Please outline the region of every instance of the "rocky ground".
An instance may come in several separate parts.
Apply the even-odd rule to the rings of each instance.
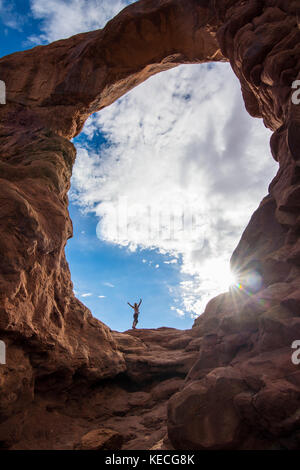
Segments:
[[[277,284],[260,294],[259,300],[270,301],[269,309],[266,313],[257,299],[233,290],[229,293],[221,295],[209,303],[205,313],[197,320],[192,330],[178,330],[170,328],[131,330],[123,333],[111,332],[125,363],[125,370],[111,378],[92,382],[83,374],[77,373],[68,387],[64,378],[51,375],[36,384],[34,401],[28,405],[26,411],[6,422],[5,427],[6,436],[1,445],[13,449],[121,449],[229,449],[233,448],[250,449],[294,449],[300,446],[299,424],[300,420],[300,370],[291,363],[291,346],[296,332],[300,333],[300,319],[284,306],[278,308],[275,301],[292,290],[289,285]],[[232,310],[232,297],[235,298],[236,311]]]
[[[78,377],[76,382],[72,384],[72,389],[60,389],[60,383],[44,382],[42,387],[37,391],[34,404],[29,406],[24,419],[25,423],[20,440],[12,445],[12,449],[71,449],[80,442],[82,436],[94,430],[112,429],[121,436],[122,449],[150,449],[154,446],[161,448],[173,448],[167,437],[167,405],[169,397],[182,388],[186,376],[194,361],[198,346],[196,330],[181,331],[169,328],[160,328],[155,330],[130,330],[124,333],[111,332],[125,357],[127,371],[112,380],[95,382],[91,387],[83,377]],[[11,427],[11,442],[16,441],[14,422]],[[97,437],[87,447],[92,448]],[[118,449],[121,444],[117,441]]]

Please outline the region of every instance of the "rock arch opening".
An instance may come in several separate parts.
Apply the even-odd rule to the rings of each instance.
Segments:
[[[267,184],[275,175],[277,164],[270,156],[269,145],[270,134],[261,123],[249,116],[244,107],[238,81],[227,63],[213,65],[184,65],[158,75],[143,83],[112,105],[91,118],[77,142],[77,158],[73,173],[73,185],[71,189],[71,207],[81,224],[67,251],[72,274],[74,260],[75,289],[96,316],[113,329],[122,331],[130,328],[132,315],[126,308],[127,298],[145,298],[140,327],[151,328],[168,325],[182,329],[190,327],[195,317],[203,312],[208,300],[229,289],[230,281],[230,257],[250,217],[267,191]],[[105,261],[101,260],[99,239],[108,243]],[[93,213],[93,217],[83,218],[78,213],[78,206]],[[121,266],[116,262],[117,252],[113,246],[120,247]],[[88,233],[89,223],[93,223],[93,243]],[[95,252],[90,253],[92,244]]]

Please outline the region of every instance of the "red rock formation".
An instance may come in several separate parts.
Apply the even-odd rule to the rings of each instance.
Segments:
[[[123,442],[123,438],[121,434],[115,431],[108,429],[104,428],[100,428],[89,432],[82,437],[79,443],[75,444],[74,449],[75,450],[120,450],[122,446]]]
[[[172,447],[167,438],[167,403],[169,398],[182,387],[186,376],[197,356],[197,329],[184,331],[168,328],[161,328],[156,330],[133,330],[123,333],[111,332],[126,362],[126,370],[117,377],[93,382],[87,377],[76,375],[68,387],[56,382],[39,383],[35,390],[35,400],[27,406],[25,419],[15,416],[2,425],[6,432],[2,439],[4,446],[13,449],[64,449],[83,448],[106,445],[106,438],[112,436],[114,445],[116,441],[121,446],[119,436],[122,435],[122,450],[149,449],[156,445]],[[108,435],[107,429],[111,430]]]
[[[103,427],[116,428],[112,406],[120,402],[119,415],[132,420],[132,435],[128,434],[126,448],[148,448],[163,440],[166,400],[172,394],[168,407],[168,437],[175,448],[293,448],[299,446],[300,369],[291,363],[291,342],[300,338],[299,206],[300,107],[291,102],[292,82],[300,77],[300,32],[297,20],[298,0],[143,0],[126,8],[103,29],[5,57],[0,60],[0,77],[7,85],[7,105],[0,107],[1,180],[0,193],[0,336],[7,344],[7,366],[0,366],[0,441],[5,448],[72,448],[82,434]],[[74,296],[64,250],[68,238],[72,236],[67,196],[76,151],[68,139],[78,134],[89,114],[101,109],[152,75],[183,63],[198,63],[228,59],[240,81],[247,110],[254,116],[263,118],[266,125],[274,131],[271,141],[272,155],[279,163],[279,171],[270,186],[269,193],[253,216],[232,258],[232,264],[243,286],[243,292],[224,294],[211,301],[190,332],[152,330],[118,335],[92,317],[91,313]],[[68,432],[54,439],[48,431],[67,417],[70,425]],[[83,409],[82,390],[90,394],[90,410]],[[106,403],[106,413],[98,412],[100,401]],[[188,374],[179,392],[177,385]],[[147,428],[152,436],[147,443]],[[42,416],[44,433],[40,430]]]
[[[275,1],[251,1],[247,2],[233,2],[223,15],[223,24],[216,34],[223,53],[229,60],[241,83],[246,107],[251,115],[262,117],[266,125],[274,131],[271,141],[272,155],[279,163],[279,171],[270,186],[270,192],[253,216],[231,260],[233,269],[237,272],[243,288],[243,293],[233,292],[220,296],[209,303],[204,314],[194,323],[202,337],[199,357],[187,377],[187,384],[183,391],[174,395],[169,402],[169,435],[174,445],[186,448],[207,448],[211,449],[230,448],[296,448],[300,446],[299,422],[298,413],[300,402],[300,369],[291,362],[291,343],[300,336],[299,297],[300,270],[297,258],[299,209],[297,193],[300,181],[297,161],[300,149],[297,135],[300,128],[300,107],[291,103],[291,84],[299,77],[300,65],[299,28],[296,20],[297,2]],[[261,282],[253,282],[253,276]]]

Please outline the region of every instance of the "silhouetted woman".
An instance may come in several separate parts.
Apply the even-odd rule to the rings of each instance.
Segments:
[[[134,303],[134,305],[131,305],[128,301],[128,305],[132,308],[134,309],[134,318],[132,328],[135,329],[138,322],[138,318],[140,311],[139,313],[139,308],[142,302],[142,299],[139,300],[141,301],[137,304],[138,303]]]

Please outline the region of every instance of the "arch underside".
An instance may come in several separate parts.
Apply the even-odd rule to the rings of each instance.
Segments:
[[[79,383],[86,390],[98,381],[115,380],[116,390],[122,389],[120,377],[142,390],[145,383],[186,378],[177,394],[169,393],[167,428],[170,441],[175,448],[264,448],[297,446],[297,411],[300,399],[300,373],[290,359],[292,341],[300,339],[299,206],[299,148],[300,108],[291,102],[291,85],[300,75],[300,31],[297,24],[297,2],[278,0],[219,1],[193,0],[141,0],[125,9],[102,30],[85,33],[52,44],[13,54],[0,60],[0,78],[6,83],[7,104],[0,107],[0,179],[0,337],[6,344],[7,366],[0,366],[0,440],[7,448],[16,445],[7,436],[17,421],[20,429],[19,441],[24,440],[28,406],[39,409],[49,390],[58,401],[62,393],[66,401],[80,400],[74,391]],[[152,75],[184,63],[202,63],[212,61],[229,61],[240,82],[246,108],[254,116],[263,118],[266,125],[274,131],[271,141],[272,156],[279,162],[279,172],[270,185],[269,192],[251,219],[232,257],[232,265],[241,278],[251,270],[258,270],[263,279],[263,288],[250,297],[241,295],[234,303],[230,294],[224,294],[211,301],[191,332],[177,333],[164,331],[118,334],[94,318],[86,307],[75,297],[64,250],[67,241],[72,235],[72,225],[68,212],[68,191],[76,151],[69,140],[78,134],[90,114],[103,108]],[[160,362],[148,352],[158,344],[164,351]]]

